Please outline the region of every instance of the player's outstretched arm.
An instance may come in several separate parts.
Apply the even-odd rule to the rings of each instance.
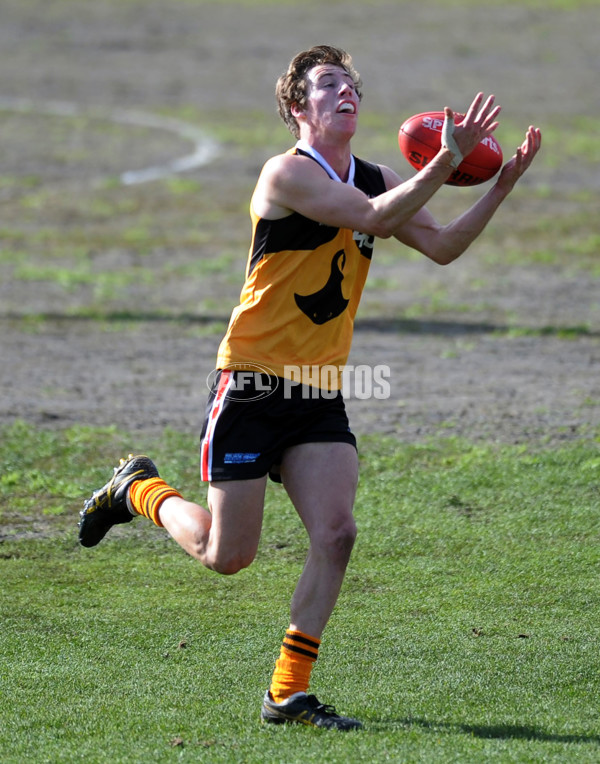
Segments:
[[[504,166],[495,184],[470,209],[446,225],[440,225],[426,208],[422,210],[396,231],[395,236],[399,241],[418,250],[439,264],[448,264],[459,257],[482,232],[500,205],[512,190],[519,179],[529,168],[541,145],[541,130],[532,126],[527,131],[524,141],[515,154]]]

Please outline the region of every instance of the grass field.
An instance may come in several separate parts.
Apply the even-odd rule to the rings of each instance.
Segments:
[[[131,440],[127,433],[74,428],[58,435],[37,432],[23,423],[5,431],[0,449],[2,521],[13,529],[1,547],[3,649],[0,664],[4,697],[0,741],[3,762],[135,762],[204,761],[208,762],[551,761],[597,761],[600,751],[598,696],[600,632],[597,625],[600,503],[596,486],[600,463],[597,450],[577,443],[553,451],[514,447],[474,446],[451,439],[408,446],[379,438],[362,439],[363,470],[357,505],[360,539],[314,675],[314,689],[366,722],[363,732],[344,734],[262,727],[258,718],[261,695],[269,679],[279,633],[286,622],[290,590],[304,557],[303,533],[280,488],[269,489],[263,539],[255,565],[235,578],[220,578],[200,568],[147,521],[115,530],[96,550],[80,550],[75,539],[73,511],[86,487],[105,479],[98,463]],[[167,477],[192,494],[196,486],[193,442],[168,432],[156,455]]]
[[[0,764],[69,764],[377,762],[596,762],[600,760],[600,629],[598,625],[600,544],[600,418],[594,374],[600,358],[597,108],[589,93],[598,56],[593,29],[597,0],[438,1],[432,17],[417,3],[232,2],[117,0],[4,0],[0,76],[0,111],[5,149],[0,156],[0,339],[3,362],[0,383]],[[525,352],[532,368],[554,351],[571,364],[561,379],[566,402],[557,415],[544,391],[554,380],[517,374],[515,401],[528,389],[537,418],[531,431],[511,412],[510,426],[494,416],[505,400],[474,409],[472,424],[489,413],[488,438],[452,435],[470,409],[431,424],[424,411],[438,402],[426,399],[410,437],[384,437],[375,424],[360,435],[361,477],[356,507],[359,535],[338,607],[326,632],[311,688],[326,702],[364,721],[364,731],[346,734],[261,726],[260,706],[287,622],[290,596],[305,556],[305,535],[281,488],[269,485],[263,537],[255,564],[235,577],[218,577],[191,560],[160,530],[143,520],[115,529],[97,549],[84,550],[77,543],[77,518],[83,499],[106,479],[116,461],[132,450],[150,452],[165,478],[191,497],[205,499],[197,474],[197,435],[181,364],[191,352],[210,359],[237,296],[247,248],[247,201],[262,160],[290,143],[272,111],[272,76],[291,50],[322,35],[355,50],[369,87],[357,153],[394,164],[400,109],[423,110],[454,86],[460,97],[474,89],[482,66],[507,102],[500,143],[513,146],[534,109],[544,131],[544,150],[534,174],[517,190],[464,270],[412,273],[419,258],[381,243],[360,316],[414,328],[404,370],[439,380],[465,357],[464,397],[474,396],[468,364],[489,345]],[[206,168],[135,186],[122,183],[122,171],[162,164],[191,150],[186,136],[113,118],[121,107],[199,128],[220,145],[220,157]],[[439,362],[428,372],[429,339],[418,328],[427,321],[449,330],[436,347]],[[448,218],[473,195],[443,190],[436,211]],[[407,101],[400,104],[384,76],[392,65],[400,70]],[[481,376],[504,383],[507,365],[492,362]],[[106,348],[130,351],[130,366]],[[382,418],[395,414],[411,401],[398,400]],[[202,388],[201,374],[190,364],[193,387]],[[498,20],[499,42],[489,33],[491,17]],[[56,111],[64,103],[79,106],[72,114]],[[389,29],[401,6],[403,25]],[[176,426],[158,426],[175,414]]]

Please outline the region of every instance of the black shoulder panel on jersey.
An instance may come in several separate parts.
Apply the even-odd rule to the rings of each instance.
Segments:
[[[320,224],[297,213],[277,220],[259,219],[255,233],[253,249],[250,265],[250,274],[264,255],[287,250],[312,250],[334,239],[338,232],[338,228]]]
[[[385,183],[380,169],[377,165],[355,157],[355,186],[372,198],[386,191]]]

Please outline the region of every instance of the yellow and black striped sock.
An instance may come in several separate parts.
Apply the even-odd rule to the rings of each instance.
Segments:
[[[318,656],[320,640],[298,631],[288,630],[284,638],[271,683],[270,692],[276,702],[281,702],[296,692],[306,692],[308,689],[311,671]]]
[[[148,479],[136,481],[131,485],[129,492],[129,500],[128,505],[133,511],[146,517],[154,522],[157,526],[163,527],[158,514],[161,505],[165,499],[174,496],[182,497],[179,492],[167,485],[165,481],[158,477],[154,477]]]

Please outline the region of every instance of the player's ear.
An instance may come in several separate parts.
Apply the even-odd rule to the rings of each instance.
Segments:
[[[297,102],[293,102],[290,107],[290,111],[293,117],[298,120],[304,117],[304,109],[300,107]]]

